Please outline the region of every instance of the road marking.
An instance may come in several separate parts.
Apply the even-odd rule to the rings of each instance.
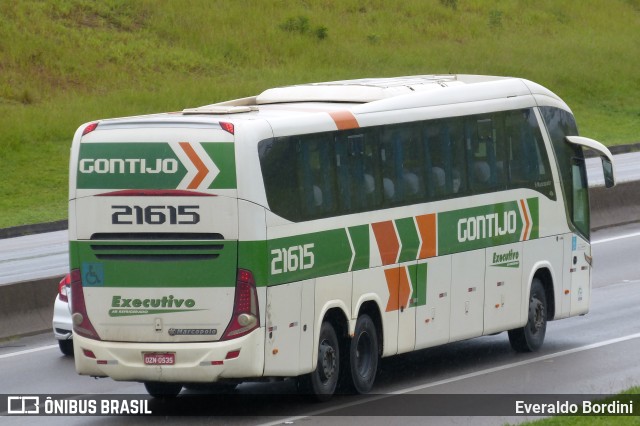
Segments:
[[[595,241],[592,241],[591,244],[595,244],[604,243],[615,241],[628,238],[638,237],[640,236],[640,232],[635,233],[623,235],[621,236],[607,238]]]
[[[454,382],[483,375],[526,365],[541,361],[581,352],[635,339],[640,338],[640,333],[629,335],[592,344],[545,355],[527,360],[517,362],[462,375],[439,381],[404,389],[389,393],[389,395],[399,395]]]
[[[52,349],[58,347],[57,343],[56,345],[51,345],[20,351],[7,354],[0,355],[0,359],[10,358],[11,357],[23,355],[36,352]]]
[[[372,397],[337,406],[315,411],[308,414],[262,424],[261,426],[273,426],[298,421],[310,417],[321,415],[359,405],[374,402],[386,398],[393,395],[400,395],[455,382],[497,372],[546,360],[602,347],[631,340],[640,338],[640,333],[637,333],[621,337],[591,344],[526,360],[491,368],[486,369],[425,384],[402,389],[383,395],[379,395]]]

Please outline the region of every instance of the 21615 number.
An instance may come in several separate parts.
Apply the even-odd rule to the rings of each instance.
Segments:
[[[131,224],[138,224],[161,225],[167,223],[172,225],[193,224],[200,223],[199,206],[190,205],[188,206],[149,206],[145,207],[139,206],[113,205],[111,209],[115,210],[112,214],[112,224],[116,225]]]
[[[315,261],[315,257],[313,251],[314,243],[271,250],[271,254],[273,257],[271,260],[271,274],[273,275],[313,268]]]

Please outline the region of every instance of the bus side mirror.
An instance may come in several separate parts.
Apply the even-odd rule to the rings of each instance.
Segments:
[[[595,141],[595,140],[579,136],[566,136],[565,138],[567,142],[589,148],[599,153],[602,163],[605,185],[606,189],[615,186],[615,175],[612,155],[608,148],[599,142]]]
[[[601,156],[604,177],[605,187],[608,188],[615,186],[615,179],[613,169],[613,165],[611,159],[605,156]]]

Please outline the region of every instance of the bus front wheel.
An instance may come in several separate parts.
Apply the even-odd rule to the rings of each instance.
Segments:
[[[534,278],[532,283],[530,297],[529,301],[528,318],[526,325],[522,328],[515,329],[508,332],[510,343],[513,349],[519,352],[533,352],[538,350],[542,345],[545,337],[547,322],[547,303],[544,288],[540,279]]]

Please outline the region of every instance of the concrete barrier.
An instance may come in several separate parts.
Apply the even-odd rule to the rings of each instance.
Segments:
[[[5,339],[9,337],[32,334],[51,330],[51,325],[54,301],[57,293],[57,287],[61,277],[55,277],[40,280],[18,283],[0,286],[0,339]],[[617,185],[613,188],[595,187],[590,188],[591,218],[591,225],[594,230],[640,221],[640,182],[625,182]]]
[[[58,284],[63,277],[60,276],[38,280],[22,282],[0,286],[0,340],[15,336],[34,334],[52,330],[52,322],[54,302],[57,294]]]
[[[596,230],[640,221],[640,182],[636,181],[618,183],[614,188],[596,187],[589,189],[591,214],[591,229]]]

